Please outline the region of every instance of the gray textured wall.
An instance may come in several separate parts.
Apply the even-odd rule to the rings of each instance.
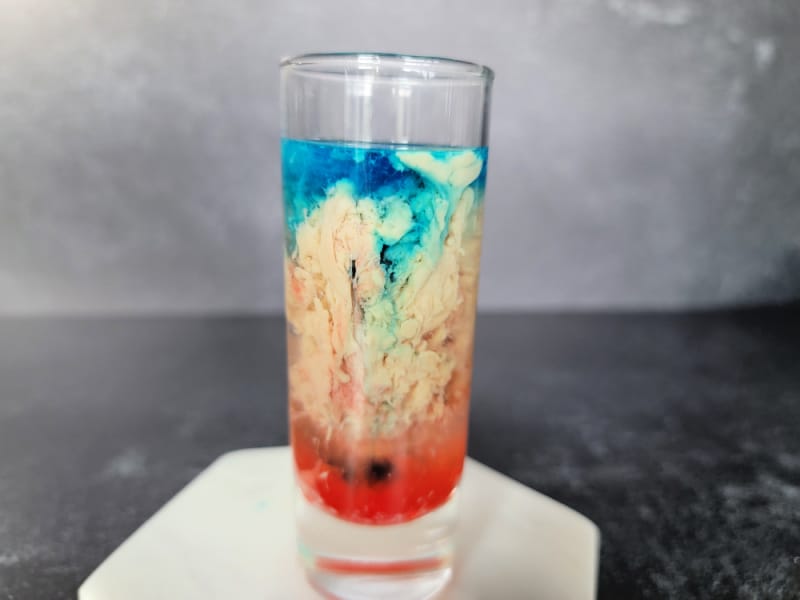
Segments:
[[[279,171],[276,62],[283,55],[312,50],[374,49],[452,55],[488,63],[497,70],[481,302],[484,308],[541,307],[673,307],[786,299],[800,295],[800,4],[795,0],[550,0],[503,2],[480,0],[399,2],[204,0],[0,0],[0,312],[276,310],[281,302]]]

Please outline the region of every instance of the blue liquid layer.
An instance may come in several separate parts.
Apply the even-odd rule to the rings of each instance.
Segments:
[[[360,145],[283,139],[282,144],[282,164],[287,252],[291,255],[295,246],[295,236],[297,229],[313,211],[317,209],[337,184],[345,183],[351,187],[354,199],[372,199],[382,219],[396,202],[402,202],[410,208],[412,220],[412,227],[399,239],[386,238],[375,232],[375,247],[390,283],[402,277],[412,258],[422,250],[434,255],[439,253],[447,232],[435,227],[436,206],[444,200],[447,205],[445,222],[449,222],[450,217],[465,188],[440,183],[405,165],[397,157],[398,152],[421,151],[428,153],[436,160],[445,162],[467,151],[474,153],[483,163],[480,174],[469,186],[475,191],[476,202],[481,202],[485,185],[487,154],[487,147],[461,148],[444,148],[424,146],[404,146]],[[437,239],[430,239],[435,231]]]

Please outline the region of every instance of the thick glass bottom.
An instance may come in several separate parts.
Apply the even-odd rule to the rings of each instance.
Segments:
[[[296,502],[298,542],[301,557],[310,583],[327,597],[341,600],[384,599],[422,600],[434,597],[449,581],[451,574],[453,536],[457,517],[457,497],[456,493],[441,507],[417,519],[402,524],[380,526],[358,524],[338,519],[310,503],[299,491]]]

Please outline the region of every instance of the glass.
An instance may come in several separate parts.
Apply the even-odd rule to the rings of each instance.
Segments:
[[[465,457],[487,156],[488,110],[493,74],[487,67],[451,59],[381,54],[317,54],[287,59],[281,65],[281,114],[290,433],[298,491],[297,518],[298,544],[310,581],[329,596],[340,598],[428,598],[446,583],[450,575],[457,488]]]

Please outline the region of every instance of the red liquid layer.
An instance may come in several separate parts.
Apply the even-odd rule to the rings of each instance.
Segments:
[[[341,518],[358,523],[382,525],[406,522],[433,510],[446,502],[460,479],[466,448],[466,420],[450,415],[449,419],[411,428],[402,435],[390,439],[351,441],[333,439],[325,444],[304,419],[293,419],[291,430],[293,451],[300,485],[305,497],[311,502]]]

